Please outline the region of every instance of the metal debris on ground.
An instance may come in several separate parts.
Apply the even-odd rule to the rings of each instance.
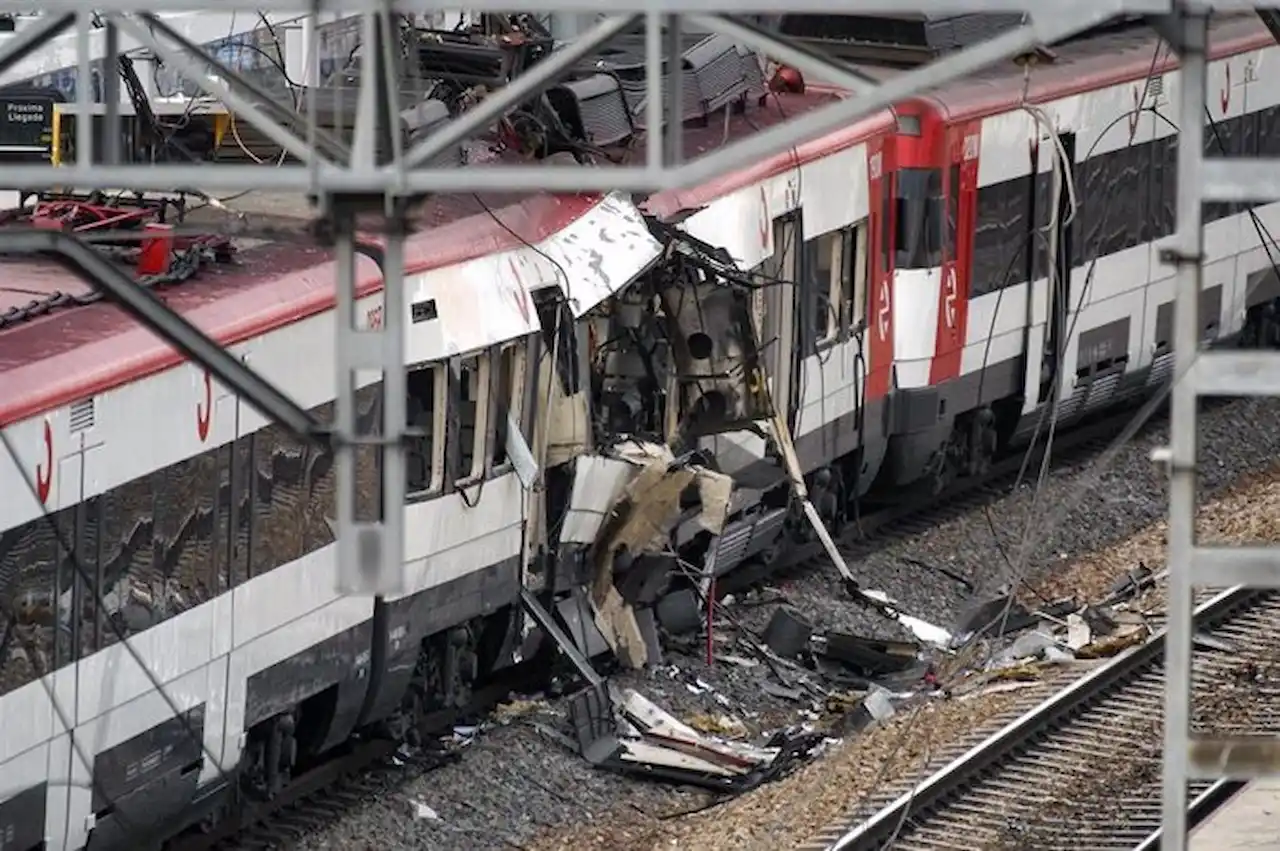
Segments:
[[[435,810],[423,801],[419,799],[412,800],[413,815],[414,819],[419,820],[439,821],[442,819]]]
[[[632,689],[624,690],[616,699],[604,688],[592,687],[575,697],[570,709],[581,752],[595,767],[625,774],[731,792],[741,792],[783,776],[799,764],[815,756],[824,736],[806,730],[779,731],[763,747],[730,741],[700,731],[674,717]]]
[[[1131,569],[1114,582],[1111,589],[1111,593],[1106,602],[1111,603],[1134,598],[1155,584],[1156,579],[1153,573],[1141,560],[1137,567]]]
[[[784,658],[793,658],[798,656],[808,648],[809,641],[813,633],[813,626],[798,613],[786,607],[779,607],[774,613],[762,637],[765,645],[777,655]]]

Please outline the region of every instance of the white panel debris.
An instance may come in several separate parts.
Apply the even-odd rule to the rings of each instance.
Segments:
[[[591,544],[595,542],[603,522],[620,497],[635,468],[627,461],[595,455],[583,455],[576,459],[572,493],[560,535],[561,543]]]

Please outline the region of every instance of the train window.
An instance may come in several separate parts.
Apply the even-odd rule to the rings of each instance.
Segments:
[[[951,165],[949,172],[949,181],[947,191],[947,212],[945,236],[944,242],[947,251],[952,259],[956,258],[958,249],[957,235],[961,174],[959,165]]]
[[[888,176],[883,184],[884,190],[884,196],[881,209],[881,225],[879,258],[880,268],[882,272],[888,271],[892,248],[893,238],[893,217],[895,202],[891,194],[892,176]]]
[[[356,454],[356,470],[355,517],[358,522],[373,522],[382,518],[382,474],[381,451],[376,444],[358,446]],[[382,384],[380,381],[357,390],[356,396],[356,433],[363,435],[372,435],[381,433],[382,417]],[[331,402],[320,409],[331,407]]]
[[[830,342],[838,336],[841,325],[840,309],[844,299],[844,279],[848,263],[845,257],[848,240],[848,231],[842,230],[821,235],[807,242],[805,246],[805,304],[810,331],[809,338],[819,344]]]
[[[117,630],[127,635],[143,630],[164,619],[164,612],[169,600],[169,594],[155,568],[155,488],[160,484],[163,493],[164,474],[159,472],[133,480],[110,491],[103,499],[102,538],[102,602],[104,619],[112,622],[115,627],[103,627],[103,646],[113,644],[118,639]]]
[[[87,656],[100,646],[102,624],[102,613],[95,597],[96,589],[101,587],[101,497],[93,497],[75,507],[75,559],[66,559],[65,568],[69,582],[67,586],[76,588],[71,603],[73,617],[68,617],[71,633],[71,644],[79,647],[79,659]]]
[[[971,278],[971,296],[976,297],[1025,281],[1026,255],[1031,212],[1029,208],[1031,193],[1029,175],[980,188],[978,195],[978,207],[973,240]]]
[[[409,439],[406,455],[406,492],[411,497],[423,496],[438,490],[443,482],[444,454],[443,426],[446,409],[446,382],[440,374],[439,365],[425,365],[410,368],[406,377],[407,399],[407,426],[424,433]]]
[[[494,468],[502,467],[509,461],[507,446],[508,424],[513,422],[518,427],[522,420],[525,386],[525,343],[507,343],[500,350],[495,380],[494,397],[496,402],[492,417],[494,441],[492,451]]]
[[[173,616],[185,609],[211,599],[216,593],[213,528],[214,502],[217,496],[217,459],[214,452],[207,452],[154,473],[152,478],[156,485],[153,574],[153,584],[165,590],[153,596],[153,614],[158,620]]]
[[[904,269],[935,268],[941,264],[943,200],[941,173],[939,169],[902,169],[897,174],[895,241],[895,267]]]
[[[51,671],[53,650],[56,568],[58,553],[57,538],[48,520],[42,517],[0,534],[0,604],[5,615],[0,626],[0,694],[6,694]]]
[[[456,375],[456,398],[457,406],[455,419],[458,430],[458,480],[463,481],[478,478],[483,475],[485,460],[485,429],[489,404],[489,359],[487,355],[476,355],[457,360]]]
[[[239,437],[229,449],[228,468],[225,473],[228,525],[230,536],[226,582],[234,588],[248,579],[252,546],[253,490],[256,486],[257,480],[253,473],[252,462],[255,433]]]
[[[852,286],[846,294],[848,301],[846,312],[846,320],[850,328],[857,334],[866,317],[866,290],[871,271],[869,265],[871,260],[869,249],[870,230],[868,220],[862,220],[851,229],[846,261],[852,269]]]
[[[281,425],[270,425],[255,435],[252,472],[256,479],[253,506],[253,539],[250,563],[250,576],[258,576],[304,555],[299,529],[302,519],[300,509],[306,498],[305,481],[307,450],[301,441]]]

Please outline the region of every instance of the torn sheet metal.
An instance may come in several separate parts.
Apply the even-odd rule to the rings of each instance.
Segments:
[[[604,521],[621,495],[635,469],[633,465],[623,460],[593,455],[583,455],[576,458],[572,492],[560,535],[561,543],[591,544],[595,542]]]
[[[615,728],[611,735],[601,728],[600,691],[594,691],[586,700],[575,700],[574,723],[583,755],[598,767],[633,775],[725,791],[740,792],[781,776],[817,751],[823,740],[821,735],[804,732],[794,735],[779,734],[764,748],[732,741],[699,732],[670,715],[633,690],[626,690],[617,698]]]
[[[952,636],[947,630],[923,620],[906,614],[897,609],[897,603],[883,592],[874,590],[864,590],[863,595],[871,599],[895,608],[897,621],[909,630],[923,642],[945,647],[951,642]]]
[[[508,457],[512,463],[516,474],[523,488],[527,491],[531,490],[537,479],[539,471],[539,466],[525,438],[519,422],[509,411],[507,415],[505,449]]]
[[[602,198],[592,210],[575,220],[554,236],[539,243],[536,251],[518,251],[498,256],[511,267],[507,274],[523,282],[528,291],[560,285],[576,319],[580,317],[632,283],[661,257],[664,246],[653,236],[641,212],[620,193],[613,193]]]

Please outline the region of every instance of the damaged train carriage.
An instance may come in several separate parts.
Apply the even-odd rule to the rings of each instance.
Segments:
[[[534,435],[546,464],[546,487],[535,495],[530,539],[549,543],[533,564],[542,587],[571,595],[560,604],[568,622],[596,622],[601,636],[577,635],[591,654],[611,648],[626,665],[641,665],[655,653],[653,604],[676,582],[701,588],[749,559],[773,560],[791,543],[811,540],[815,530],[802,508],[807,498],[828,530],[842,524],[848,504],[868,490],[884,457],[889,433],[885,402],[891,383],[893,343],[888,272],[880,263],[879,180],[870,180],[893,122],[875,118],[724,185],[699,190],[711,197],[657,197],[648,203],[650,229],[663,246],[662,255],[644,275],[576,320],[564,304],[541,303],[544,357],[538,395],[549,403]],[[879,291],[883,309],[867,334],[868,290]]]

